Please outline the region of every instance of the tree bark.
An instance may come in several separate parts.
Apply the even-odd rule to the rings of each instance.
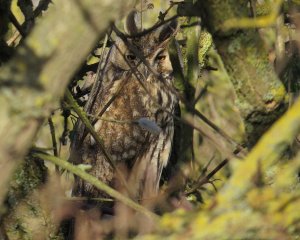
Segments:
[[[286,93],[284,86],[275,73],[272,65],[268,59],[268,53],[264,46],[263,42],[260,38],[258,31],[254,29],[249,30],[229,29],[224,29],[224,22],[229,19],[247,17],[251,14],[247,5],[249,1],[240,1],[230,0],[222,1],[206,0],[201,2],[202,6],[202,18],[212,34],[218,51],[222,58],[227,71],[236,93],[236,103],[244,120],[247,141],[248,147],[252,147],[262,135],[272,124],[286,109],[285,99]]]
[[[120,1],[58,0],[49,9],[44,18],[39,22],[11,60],[1,69],[0,78],[0,103],[1,107],[0,114],[0,200],[2,204],[7,191],[8,184],[13,172],[24,157],[28,150],[36,133],[43,121],[58,104],[69,81],[80,65],[113,20],[121,17],[132,5],[132,1]]]

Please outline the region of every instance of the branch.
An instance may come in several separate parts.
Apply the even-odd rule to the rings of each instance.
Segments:
[[[248,149],[253,147],[261,136],[286,109],[285,99],[286,93],[284,86],[277,76],[272,65],[268,60],[268,53],[263,42],[255,30],[249,29],[233,29],[229,30],[222,25],[235,18],[240,19],[247,18],[249,13],[248,1],[226,1],[216,2],[212,0],[202,1],[203,13],[203,19],[214,37],[215,45],[221,57],[231,82],[232,82],[236,95],[236,104],[244,121]],[[281,0],[277,0],[278,8]]]
[[[300,98],[290,109],[287,113],[286,113],[271,127],[269,131],[264,134],[258,143],[249,154],[243,162],[238,165],[229,181],[221,193],[219,197],[225,201],[223,206],[229,203],[234,205],[234,200],[242,199],[240,198],[249,191],[254,184],[253,179],[257,171],[257,166],[261,164],[261,171],[265,172],[268,169],[279,159],[287,148],[294,140],[300,130]]]
[[[111,21],[121,17],[132,5],[132,1],[98,1],[76,0],[57,0],[51,7],[44,18],[39,22],[8,64],[2,67],[0,75],[0,102],[1,106],[0,119],[0,164],[1,168],[0,179],[0,202],[2,202],[6,193],[9,180],[15,168],[24,157],[32,143],[35,135],[44,120],[50,113],[58,105],[68,83],[71,78],[100,37],[104,34]]]
[[[169,22],[170,22],[178,18],[179,16],[177,15],[175,15],[173,16],[168,19],[162,21],[160,20],[154,25],[151,27],[147,29],[142,31],[143,32],[139,32],[135,34],[130,35],[126,34],[122,34],[125,36],[123,37],[130,38],[136,38],[141,37],[148,34],[149,33],[155,30]]]
[[[27,36],[26,35],[26,34],[21,25],[18,21],[17,19],[11,11],[9,11],[9,16],[10,20],[15,27],[21,35],[23,37]]]
[[[89,183],[90,183],[98,189],[104,192],[135,210],[139,212],[152,219],[158,220],[158,216],[142,206],[138,204],[132,200],[126,197],[117,191],[105,184],[95,177],[89,174],[77,167],[65,160],[52,156],[40,153],[35,153],[34,156],[41,159],[48,161],[49,161],[62,168],[67,170],[72,173],[78,176],[82,179]]]
[[[66,99],[70,106],[76,113],[87,129],[88,131],[93,137],[104,155],[106,159],[112,167],[115,170],[123,185],[127,190],[130,194],[130,190],[127,184],[124,176],[117,167],[110,154],[105,148],[103,140],[100,138],[99,134],[97,134],[88,118],[86,114],[79,106],[69,90],[67,90],[66,93]]]
[[[225,21],[222,27],[223,29],[228,30],[234,28],[261,28],[268,27],[272,26],[276,24],[276,20],[278,16],[280,13],[281,8],[284,1],[282,0],[277,0],[272,8],[272,10],[267,16],[263,16],[254,18],[235,18],[229,19]]]

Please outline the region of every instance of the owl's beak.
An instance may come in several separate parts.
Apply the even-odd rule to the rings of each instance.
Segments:
[[[154,69],[156,68],[153,68],[151,64],[148,61],[147,65],[145,64],[141,64],[141,68],[139,69],[141,73],[144,77],[145,81],[146,80],[148,79],[150,75],[157,76],[155,77],[159,76],[159,73]]]
[[[150,71],[149,67],[143,64],[141,64],[141,70],[140,68],[141,73],[143,76],[146,81],[150,75],[151,71]]]

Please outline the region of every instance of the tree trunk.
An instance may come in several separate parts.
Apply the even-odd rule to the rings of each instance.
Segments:
[[[0,75],[0,148],[0,204],[4,201],[12,175],[16,168],[22,161],[31,146],[36,133],[43,122],[58,105],[69,81],[99,39],[105,32],[110,23],[124,14],[133,6],[133,1],[116,1],[58,0],[50,6],[49,10],[18,49],[15,54],[7,64],[2,67]],[[20,229],[20,231],[28,231],[31,226],[27,226],[29,229]]]
[[[248,1],[240,1],[230,0],[222,1],[206,0],[202,2],[202,17],[213,36],[218,51],[222,58],[227,71],[236,93],[236,103],[244,120],[246,134],[248,147],[252,147],[262,135],[272,124],[286,109],[285,99],[286,93],[284,86],[275,73],[272,65],[268,59],[268,53],[256,29],[246,30],[235,29],[231,30],[224,29],[224,22],[229,19],[247,17],[249,16],[250,11],[248,7]]]

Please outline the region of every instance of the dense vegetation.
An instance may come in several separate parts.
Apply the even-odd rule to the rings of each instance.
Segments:
[[[65,239],[70,231],[69,219],[75,219],[75,239],[124,239],[128,238],[155,239],[300,239],[300,194],[299,183],[300,161],[299,148],[300,118],[300,102],[298,98],[300,85],[299,51],[300,3],[296,0],[187,0],[179,2],[172,1],[144,0],[138,3],[134,1],[48,0],[0,0],[0,212],[0,239]],[[91,176],[87,165],[73,165],[69,157],[69,148],[76,120],[81,119],[93,136],[94,132],[88,116],[83,110],[85,100],[83,96],[91,90],[86,83],[99,78],[99,71],[105,55],[119,31],[124,32],[122,20],[134,7],[142,13],[142,24],[146,30],[176,18],[181,27],[169,48],[175,79],[175,84],[180,96],[180,113],[176,117],[176,130],[173,153],[161,184],[159,196],[153,200],[155,207],[150,209],[124,195],[120,189],[113,189]],[[80,204],[86,200],[70,196],[74,175],[78,175],[112,197],[98,201],[116,201],[115,213],[112,218],[100,218],[99,213],[80,210]]]

